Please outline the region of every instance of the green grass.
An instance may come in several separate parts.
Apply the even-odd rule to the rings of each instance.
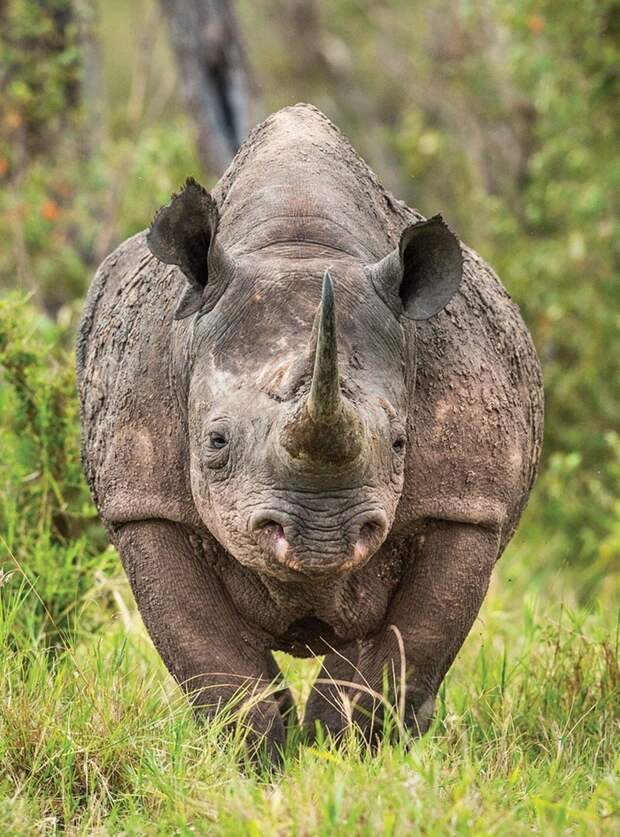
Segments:
[[[371,755],[352,738],[339,750],[327,743],[300,748],[291,741],[282,771],[274,774],[242,765],[242,730],[227,735],[221,722],[200,728],[159,661],[134,610],[127,584],[121,575],[102,576],[74,610],[73,627],[64,629],[51,644],[40,621],[21,618],[37,593],[19,572],[3,580],[0,619],[0,834],[60,833],[143,834],[526,834],[612,834],[620,831],[620,691],[618,620],[609,607],[589,612],[510,599],[510,586],[505,579],[491,595],[441,693],[436,720],[428,736],[410,746],[385,743]],[[279,658],[297,697],[303,701],[318,663]],[[96,618],[100,629],[90,633],[80,627]],[[508,561],[518,562],[517,549]]]
[[[0,584],[0,835],[68,834],[430,835],[620,834],[620,704],[618,575],[615,571],[620,517],[603,503],[592,505],[599,489],[579,497],[573,470],[551,461],[544,470],[518,532],[499,565],[489,597],[439,696],[436,719],[428,735],[418,742],[383,743],[375,754],[367,752],[352,736],[340,750],[326,742],[310,747],[288,746],[282,770],[273,774],[244,764],[243,724],[227,733],[223,718],[205,727],[196,724],[182,695],[168,676],[141,625],[117,556],[107,544],[80,473],[74,377],[64,335],[13,297],[0,303]],[[300,703],[305,701],[318,661],[300,662],[281,656],[281,665]],[[592,508],[610,517],[602,526],[592,519]],[[586,541],[594,545],[585,552],[577,547]]]

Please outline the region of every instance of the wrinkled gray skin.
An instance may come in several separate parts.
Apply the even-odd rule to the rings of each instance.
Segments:
[[[539,365],[525,325],[492,270],[435,218],[429,222],[387,193],[337,129],[315,107],[300,105],[276,113],[254,131],[210,196],[192,180],[155,218],[150,231],[130,238],[102,263],[88,295],[79,336],[78,361],[85,467],[95,502],[122,559],[145,624],[166,665],[203,713],[212,713],[236,691],[266,685],[279,674],[271,651],[278,648],[300,656],[326,654],[321,677],[311,696],[304,721],[311,735],[319,722],[335,736],[345,727],[340,690],[354,702],[354,718],[368,738],[376,733],[380,717],[366,688],[382,691],[385,671],[405,709],[405,724],[423,732],[429,724],[438,687],[477,616],[493,566],[514,531],[535,477],[541,444],[543,406]],[[253,730],[275,753],[292,715],[290,694],[283,687],[275,697],[260,701],[249,711]]]

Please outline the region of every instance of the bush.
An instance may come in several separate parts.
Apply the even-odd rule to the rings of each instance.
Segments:
[[[81,473],[79,446],[78,411],[72,357],[63,347],[63,332],[16,295],[11,295],[0,302],[0,464],[0,528],[3,573],[19,569],[36,586],[38,597],[28,597],[28,606],[20,610],[20,620],[47,641],[53,639],[68,625],[74,608],[86,590],[92,588],[94,570],[116,565],[113,552],[106,552],[106,538],[97,518]]]

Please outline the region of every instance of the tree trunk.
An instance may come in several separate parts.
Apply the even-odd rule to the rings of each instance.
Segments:
[[[242,39],[233,4],[227,0],[159,0],[169,27],[170,40],[178,63],[186,107],[196,126],[198,147],[201,160],[208,174],[218,177],[224,171],[254,122],[254,92]]]

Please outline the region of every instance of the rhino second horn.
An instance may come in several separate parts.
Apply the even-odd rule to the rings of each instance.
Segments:
[[[321,301],[315,321],[316,347],[311,388],[307,402],[308,413],[315,421],[328,423],[336,420],[340,412],[341,399],[338,365],[338,355],[335,307],[332,278],[327,270],[323,280]]]

